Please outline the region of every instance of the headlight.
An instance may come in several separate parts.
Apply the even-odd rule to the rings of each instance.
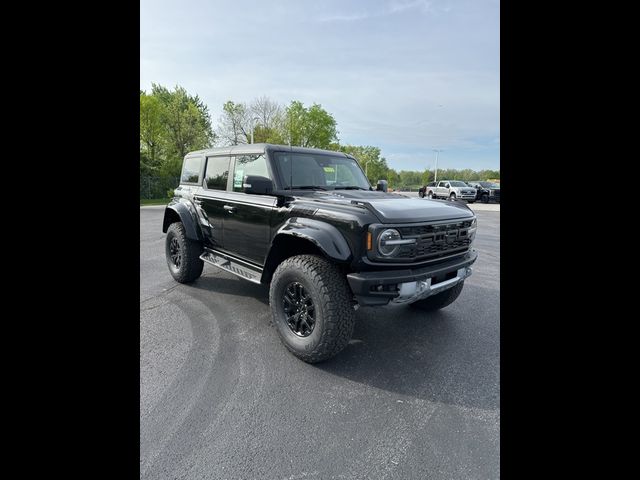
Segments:
[[[416,238],[408,239],[402,239],[400,233],[395,229],[385,229],[378,237],[377,245],[379,254],[386,257],[395,255],[398,251],[400,246],[403,245],[416,244]]]
[[[397,240],[401,240],[401,235],[397,230],[393,229],[387,229],[380,234],[378,238],[378,251],[381,255],[386,256],[391,256],[395,254],[400,247],[392,241]]]
[[[474,218],[471,225],[468,230],[468,236],[471,242],[474,240],[477,228],[477,220],[478,219]]]

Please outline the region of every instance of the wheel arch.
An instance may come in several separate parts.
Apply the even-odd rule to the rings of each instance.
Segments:
[[[335,226],[317,220],[304,218],[292,218],[287,221],[278,231],[274,237],[263,270],[261,283],[269,283],[274,271],[281,262],[290,257],[303,254],[313,254],[321,256],[331,261],[345,264],[351,259],[352,253],[346,240]]]
[[[170,225],[175,222],[181,222],[185,229],[186,237],[192,240],[202,241],[203,237],[198,224],[196,213],[190,208],[186,202],[176,201],[172,201],[165,209],[163,221],[162,232],[166,233]]]

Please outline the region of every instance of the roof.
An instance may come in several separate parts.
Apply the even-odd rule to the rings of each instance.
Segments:
[[[300,147],[296,146],[280,145],[264,143],[257,143],[255,144],[241,144],[229,146],[212,148],[189,152],[186,156],[197,154],[204,154],[205,156],[239,154],[258,154],[263,153],[267,150],[288,151],[296,153],[313,153],[330,154],[347,157],[352,157],[342,152],[321,149]]]

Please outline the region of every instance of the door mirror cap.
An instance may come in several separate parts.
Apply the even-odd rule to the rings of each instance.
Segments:
[[[388,182],[385,180],[381,180],[378,180],[376,188],[377,191],[381,191],[386,192],[388,191]]]

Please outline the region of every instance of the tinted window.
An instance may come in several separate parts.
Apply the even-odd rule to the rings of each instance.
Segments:
[[[181,183],[199,183],[200,179],[200,170],[202,161],[202,157],[191,157],[184,159],[183,168],[181,178]]]
[[[243,192],[244,190],[243,186],[246,176],[258,176],[271,179],[268,170],[266,160],[264,155],[246,155],[234,157],[236,160],[234,169],[233,184],[233,192]]]
[[[205,189],[226,190],[229,168],[229,157],[225,156],[223,157],[212,157],[208,158],[205,176]]]

